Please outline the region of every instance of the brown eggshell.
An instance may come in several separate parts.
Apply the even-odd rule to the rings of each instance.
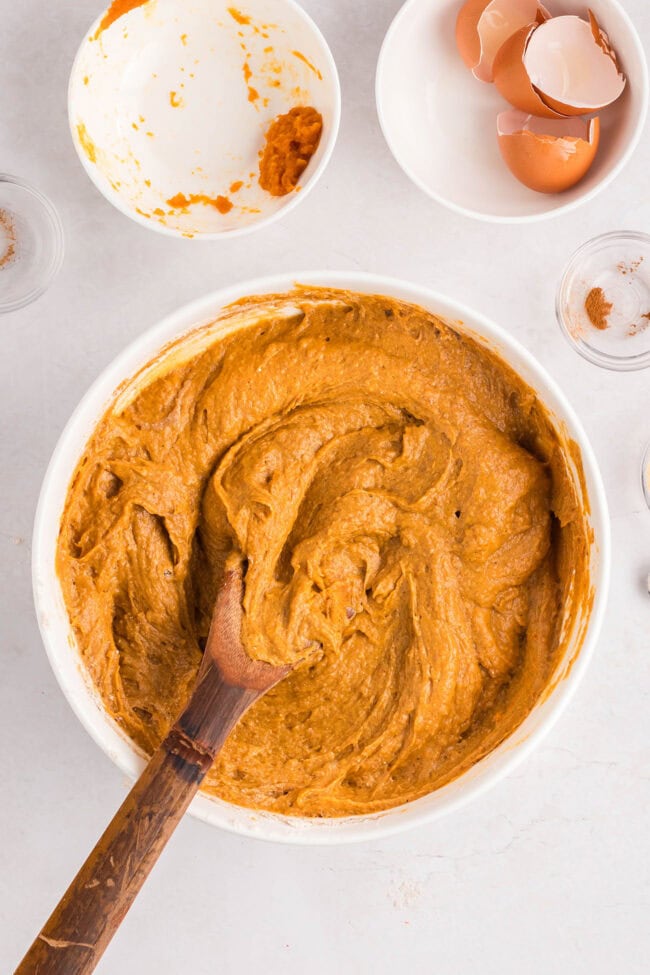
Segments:
[[[533,31],[526,44],[523,61],[530,83],[544,104],[557,113],[566,116],[576,116],[598,112],[616,100],[625,88],[626,80],[620,71],[616,57],[607,36],[600,28],[591,11],[589,23],[576,15],[564,15],[553,18]]]
[[[502,45],[494,61],[494,82],[501,95],[514,107],[527,114],[548,118],[562,118],[562,114],[544,102],[531,83],[524,65],[524,54],[531,36],[538,26],[537,22],[522,28],[514,34]]]
[[[497,121],[498,141],[502,157],[513,175],[522,183],[531,189],[543,193],[560,193],[575,185],[584,177],[594,160],[598,148],[600,133],[600,122],[598,117],[591,120],[573,119],[545,120],[526,116],[522,113],[510,111],[501,114]],[[537,131],[532,131],[526,126],[531,126]]]
[[[488,83],[493,81],[493,64],[499,49],[507,37],[521,26],[534,21],[541,24],[550,16],[547,10],[536,0],[467,0],[458,13],[456,23],[456,43],[460,54],[464,62],[478,80]]]
[[[456,43],[461,58],[469,69],[473,69],[480,61],[481,53],[481,46],[478,31],[478,21],[490,0],[467,0],[458,13],[456,23]]]

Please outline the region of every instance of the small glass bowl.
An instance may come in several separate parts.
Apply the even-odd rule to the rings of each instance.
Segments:
[[[642,233],[621,231],[606,234],[588,241],[573,254],[562,277],[556,297],[556,316],[564,334],[574,349],[587,360],[603,368],[619,371],[632,371],[650,366],[650,236]],[[607,317],[607,327],[601,329],[594,326],[590,320],[585,307],[587,296],[593,288],[600,288],[612,307]]]
[[[62,225],[56,210],[48,198],[34,187],[17,177],[0,173],[0,313],[13,311],[26,305],[40,296],[48,287],[61,267],[64,251],[64,239]]]

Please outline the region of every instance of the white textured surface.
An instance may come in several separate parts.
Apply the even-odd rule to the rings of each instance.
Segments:
[[[71,147],[65,115],[66,79],[77,43],[97,12],[93,2],[0,1],[0,166],[32,180],[53,197],[68,233],[65,266],[51,290],[32,307],[1,319],[0,394],[0,541],[3,570],[0,612],[0,717],[4,746],[0,814],[0,971],[11,971],[125,793],[126,783],[73,717],[49,670],[34,620],[29,569],[31,524],[40,481],[57,436],[82,391],[124,344],[179,303],[238,278],[309,266],[368,269],[425,283],[476,306],[517,335],[561,383],[583,419],[602,466],[613,519],[614,575],[609,615],[593,665],[568,713],[525,766],[481,800],[454,817],[383,842],[336,850],[270,846],[226,835],[192,820],[183,823],[98,969],[103,973],[174,975],[239,972],[390,973],[516,975],[640,973],[648,970],[650,893],[650,599],[645,588],[650,559],[650,516],[641,497],[639,468],[643,445],[650,436],[650,373],[618,375],[601,372],[578,358],[561,338],[553,314],[554,287],[569,252],[590,235],[623,227],[650,231],[647,134],[631,165],[603,196],[579,211],[540,226],[492,228],[455,216],[420,195],[396,166],[379,132],[373,101],[375,55],[399,0],[310,0],[304,4],[322,28],[337,60],[344,90],[341,136],[329,169],[308,200],[279,224],[247,239],[200,244],[157,237],[114,211],[89,183]],[[650,10],[645,0],[626,0],[646,46],[650,41]]]

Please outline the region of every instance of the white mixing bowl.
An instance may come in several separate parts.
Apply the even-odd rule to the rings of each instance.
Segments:
[[[74,711],[94,739],[123,772],[134,777],[141,771],[146,760],[105,711],[76,650],[55,567],[57,536],[70,480],[92,430],[112,401],[118,387],[153,359],[162,347],[185,333],[215,320],[225,305],[247,295],[286,292],[297,282],[387,295],[416,304],[453,323],[503,357],[534,388],[566,436],[577,443],[581,450],[593,538],[590,556],[594,601],[580,613],[548,692],[518,729],[502,744],[462,776],[434,792],[407,805],[369,815],[337,819],[296,818],[245,809],[201,794],[191,804],[190,811],[201,819],[230,831],[269,840],[309,844],[331,844],[376,838],[436,818],[455,809],[488,788],[523,760],[553,725],[574,692],[593,652],[605,609],[609,578],[610,540],[606,498],[594,455],[581,425],[562,392],[528,352],[500,328],[481,315],[430,290],[385,277],[356,273],[327,272],[288,274],[245,282],[212,294],[181,309],[139,337],[112,362],[83,397],[60,438],[44,480],[35,522],[33,553],[33,585],[39,625],[53,670]],[[576,476],[577,491],[584,493]]]

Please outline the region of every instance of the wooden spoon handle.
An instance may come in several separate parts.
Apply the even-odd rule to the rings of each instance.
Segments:
[[[121,806],[17,969],[15,975],[85,975],[93,970],[188,806],[213,761],[214,755],[200,749],[176,725],[161,745]]]

